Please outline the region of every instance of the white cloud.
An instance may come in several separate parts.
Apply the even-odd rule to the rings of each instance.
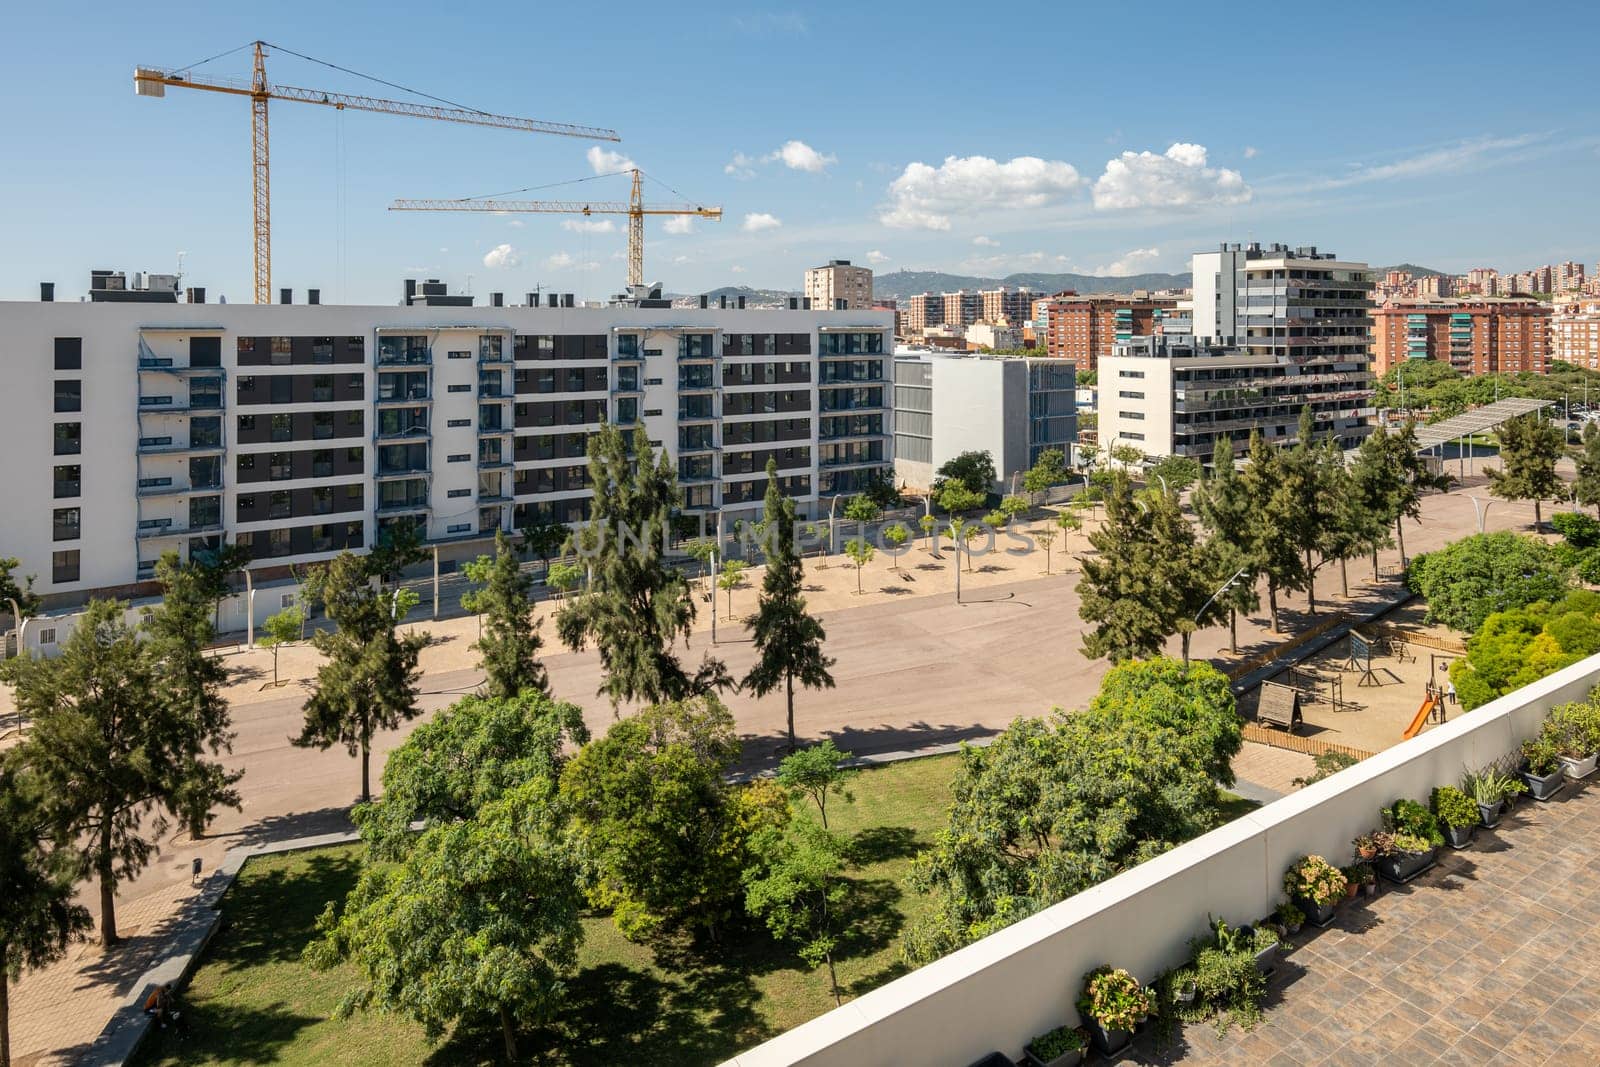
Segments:
[[[1000,242],[990,237],[984,235],[980,235],[973,238],[972,244],[981,247],[999,247]]]
[[[1068,163],[1024,155],[1002,163],[984,156],[949,157],[937,168],[921,162],[911,162],[889,186],[890,203],[880,210],[879,220],[889,227],[949,230],[952,216],[990,209],[1039,208],[1070,195],[1081,187],[1084,181],[1075,168]]]
[[[509,243],[501,243],[484,255],[482,262],[485,267],[491,269],[508,269],[518,267],[521,262],[520,254]]]
[[[612,174],[634,169],[636,165],[627,155],[594,145],[589,148],[586,154],[587,161],[596,175]]]
[[[1243,151],[1244,158],[1251,159],[1255,157],[1258,153],[1258,149],[1254,146],[1246,146]]]
[[[511,219],[508,223],[509,226],[513,228],[522,228],[526,225],[521,219]]]
[[[681,255],[674,257],[673,262],[676,264],[685,264],[694,262],[688,255]]]
[[[874,265],[880,265],[890,261],[891,257],[879,250],[875,249],[870,251],[865,255],[868,262]]]
[[[773,152],[763,157],[763,162],[782,161],[785,166],[792,169],[815,173],[825,170],[827,166],[837,162],[837,156],[820,153],[801,140],[789,140]]]
[[[1005,253],[986,256],[975,256],[962,261],[960,265],[963,270],[987,276],[998,276],[1021,271],[1037,269],[1046,266],[1064,266],[1068,261],[1068,257],[1061,255],[1052,255],[1038,250],[1024,253]]]
[[[1463,141],[1384,164],[1372,165],[1358,165],[1348,174],[1319,183],[1322,188],[1333,188],[1397,178],[1415,178],[1461,170],[1494,154],[1523,148],[1545,138],[1540,134],[1525,134],[1506,138],[1484,137]]]
[[[745,232],[758,232],[778,228],[782,225],[781,220],[769,213],[758,212],[756,213],[746,213],[741,229]]]
[[[1181,208],[1212,204],[1235,204],[1249,201],[1253,193],[1237,171],[1207,166],[1207,149],[1202,145],[1180,142],[1172,145],[1164,154],[1124,152],[1118,157],[1107,162],[1104,172],[1093,186],[1093,202],[1097,210]]]
[[[743,266],[735,265],[730,268],[730,273],[743,273],[745,269]]]
[[[561,225],[566,230],[577,233],[616,233],[617,227],[614,221],[610,219],[598,219],[585,218],[563,220]]]
[[[552,269],[559,270],[582,271],[580,272],[592,271],[598,268],[598,264],[589,260],[579,260],[565,251],[560,251],[545,259],[545,265]]]
[[[754,165],[760,161],[740,151],[736,151],[731,161],[723,167],[725,174],[740,180],[746,180],[755,176]]]
[[[664,233],[676,235],[686,235],[694,232],[694,217],[685,215],[669,216],[663,224],[662,228]]]
[[[1094,268],[1092,273],[1096,275],[1111,276],[1124,276],[1148,272],[1153,268],[1160,255],[1159,247],[1135,248],[1110,264]]]

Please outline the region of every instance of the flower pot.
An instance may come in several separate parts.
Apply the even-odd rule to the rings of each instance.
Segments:
[[[1446,824],[1444,828],[1448,840],[1452,848],[1463,849],[1470,845],[1475,834],[1476,826],[1457,827]]]
[[[1276,942],[1256,951],[1254,955],[1256,965],[1263,975],[1270,976],[1276,969],[1279,954],[1280,943]]]
[[[1347,882],[1344,900],[1348,902],[1355,899],[1359,891],[1359,884],[1352,882]]]
[[[1107,1056],[1113,1055],[1119,1052],[1131,1043],[1133,1035],[1131,1031],[1123,1030],[1105,1030],[1099,1021],[1091,1017],[1087,1022],[1092,1044],[1098,1051]]]
[[[1302,923],[1294,923],[1285,926],[1286,933],[1290,936],[1298,934],[1302,928]]]
[[[1376,848],[1371,846],[1358,849],[1357,852],[1358,858],[1363,861],[1370,861],[1376,857]]]
[[[1557,794],[1565,784],[1564,771],[1559,767],[1555,771],[1543,776],[1535,775],[1527,770],[1520,771],[1520,776],[1527,785],[1534,800],[1547,801]]]
[[[1490,805],[1486,805],[1480,802],[1478,805],[1480,812],[1482,826],[1486,828],[1492,828],[1496,825],[1505,806],[1504,801],[1497,801]]]
[[[1044,1060],[1037,1056],[1030,1048],[1025,1049],[1026,1062],[1034,1067],[1076,1067],[1082,1062],[1084,1054],[1083,1049],[1070,1050],[1051,1060]]]
[[[1600,759],[1600,754],[1592,754],[1582,758],[1575,758],[1567,756],[1559,757],[1565,776],[1572,780],[1580,780],[1588,777],[1593,774]]]
[[[1376,881],[1373,882],[1363,883],[1362,888],[1362,894],[1367,897],[1376,897],[1379,887]]]
[[[1175,991],[1173,995],[1174,1003],[1187,1005],[1193,1003],[1197,996],[1197,987],[1194,982],[1189,982],[1183,987]]]
[[[1305,912],[1309,924],[1322,928],[1327,926],[1333,921],[1335,914],[1334,904],[1320,905],[1308,899],[1302,898],[1299,902],[1300,909]]]
[[[1395,852],[1378,858],[1375,864],[1379,874],[1388,880],[1397,884],[1404,884],[1433,866],[1435,861],[1435,853],[1432,849],[1421,852]]]

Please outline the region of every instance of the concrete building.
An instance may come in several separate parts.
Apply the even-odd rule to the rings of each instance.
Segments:
[[[809,300],[809,307],[814,310],[851,310],[873,308],[873,273],[870,268],[852,265],[849,260],[833,260],[822,266],[805,270],[803,295]]]
[[[547,293],[547,306],[472,306],[472,300],[409,286],[403,306],[230,305],[123,299],[0,303],[0,331],[8,345],[9,388],[0,397],[0,418],[17,450],[1,478],[0,541],[50,603],[69,604],[97,591],[137,596],[162,552],[199,553],[227,541],[248,546],[263,580],[347,548],[367,549],[387,524],[415,524],[430,541],[454,546],[518,528],[537,517],[576,523],[588,511],[587,439],[604,421],[643,426],[676,462],[688,512],[754,510],[761,506],[767,458],[777,459],[787,491],[807,514],[832,493],[852,493],[892,467],[891,316],[885,312],[675,308],[656,298],[578,308]]]
[[[990,350],[1015,350],[1023,346],[1023,332],[1020,327],[994,324],[989,322],[978,322],[967,327],[963,336],[969,351]]]
[[[994,491],[1005,492],[1013,475],[1030,468],[1045,448],[1057,448],[1070,458],[1077,427],[1075,376],[1071,363],[1052,359],[915,352],[902,349],[895,352],[895,469],[898,482],[917,488],[929,488],[938,468],[964,451],[987,451],[993,457],[998,478]]]
[[[1217,251],[1198,253],[1193,257],[1194,286],[1192,332],[1195,337],[1226,340],[1248,353],[1367,361],[1369,357],[1373,281],[1367,263],[1340,260],[1313,247],[1289,248],[1283,244],[1225,244]]]
[[[1551,354],[1551,307],[1527,298],[1474,297],[1455,300],[1394,302],[1374,310],[1373,372],[1379,376],[1405,360],[1430,359],[1447,363],[1465,374],[1529,371],[1545,373]]]
[[[1045,317],[1044,354],[1051,358],[1071,360],[1079,371],[1095,371],[1101,358],[1111,355],[1116,341],[1163,332],[1163,317],[1178,301],[1168,298],[1155,298],[1146,294],[1081,296],[1074,293],[1063,293],[1049,299],[1043,306]]]
[[[1305,406],[1312,409],[1317,440],[1335,436],[1343,447],[1355,447],[1370,431],[1373,390],[1365,358],[1301,357],[1292,354],[1251,351],[1208,340],[1177,335],[1134,338],[1118,344],[1114,354],[1101,362],[1098,380],[1098,440],[1103,449],[1129,444],[1153,458],[1180,454],[1209,464],[1219,439],[1230,438],[1236,454],[1242,451],[1251,433],[1259,431],[1270,444],[1293,444],[1298,438],[1298,421]]]
[[[1550,321],[1552,359],[1592,370],[1600,370],[1600,298],[1590,298],[1564,301],[1557,306]]]
[[[941,320],[945,325],[965,327],[983,318],[983,299],[977,291],[959,290],[942,294],[943,316]]]
[[[1026,287],[1015,289],[1005,286],[992,290],[979,291],[981,306],[979,321],[987,323],[1008,325],[1021,329],[1026,320],[1030,319],[1034,295],[1033,291]]]
[[[930,293],[912,295],[906,299],[904,311],[904,333],[909,336],[920,337],[930,327],[941,325],[945,322],[944,311],[944,300],[941,295]]]

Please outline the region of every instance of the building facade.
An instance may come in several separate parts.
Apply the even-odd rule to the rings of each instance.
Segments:
[[[854,491],[892,470],[891,315],[883,312],[651,307],[476,307],[466,306],[214,305],[170,302],[0,303],[12,384],[0,399],[0,414],[20,448],[0,479],[8,506],[0,519],[0,540],[51,603],[70,603],[97,591],[136,596],[165,550],[187,556],[230,542],[248,547],[262,576],[371,544],[389,524],[414,524],[431,542],[471,542],[545,518],[572,524],[588,513],[587,439],[605,422],[642,426],[676,463],[687,512],[759,510],[768,457],[777,460],[785,491],[812,515],[820,498]]]
[[[905,300],[903,325],[905,335],[920,336],[930,327],[944,324],[944,299],[940,294],[924,293],[911,296]]]
[[[1045,355],[1050,358],[1071,360],[1079,371],[1094,371],[1101,359],[1111,354],[1117,341],[1163,332],[1165,314],[1177,304],[1176,300],[1142,295],[1092,295],[1061,294],[1043,303]]]
[[[987,451],[993,458],[998,479],[994,491],[1006,492],[1014,474],[1029,469],[1044,449],[1057,448],[1070,458],[1077,427],[1074,367],[1067,361],[1028,357],[1004,357],[901,351],[895,355],[895,469],[898,482],[911,487],[927,489],[939,467],[965,451]]]
[[[804,295],[809,301],[809,308],[816,310],[859,310],[873,308],[873,273],[870,268],[852,265],[849,260],[833,260],[823,266],[807,269],[804,276]]]
[[[953,291],[941,294],[943,308],[941,321],[944,325],[958,327],[968,326],[983,317],[983,300],[979,292],[966,290]]]
[[[1317,440],[1335,437],[1343,448],[1356,447],[1369,432],[1373,408],[1371,376],[1364,360],[1325,357],[1306,360],[1291,355],[1249,351],[1201,339],[1178,335],[1135,338],[1118,344],[1115,354],[1102,362],[1098,378],[1100,447],[1131,445],[1150,457],[1185,456],[1209,464],[1220,440],[1228,438],[1239,455],[1254,431],[1273,444],[1293,444],[1299,437],[1298,425],[1303,408],[1311,407]]]
[[[1374,309],[1373,371],[1379,376],[1406,360],[1429,359],[1447,363],[1464,374],[1546,372],[1552,353],[1551,307],[1529,299],[1483,297],[1444,301],[1402,301]]]
[[[1557,306],[1550,320],[1552,359],[1592,370],[1600,370],[1600,298],[1586,298],[1562,302]]]
[[[979,321],[994,324],[1004,324],[1021,329],[1024,323],[1031,318],[1034,294],[1031,289],[1024,287],[1016,289],[1005,286],[992,290],[979,291],[981,306]]]

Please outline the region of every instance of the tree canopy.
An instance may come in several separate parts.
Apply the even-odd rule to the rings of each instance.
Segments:
[[[935,497],[939,497],[945,488],[952,483],[959,484],[972,493],[980,494],[985,498],[992,490],[997,478],[993,457],[988,451],[973,450],[964,452],[942,464],[938,469],[931,489]]]
[[[1472,709],[1600,651],[1600,593],[1577,589],[1552,602],[1538,601],[1488,615],[1468,642],[1468,654],[1452,663],[1449,672],[1464,710]]]
[[[479,652],[485,675],[485,693],[494,698],[511,697],[525,689],[548,692],[548,674],[538,658],[542,643],[531,600],[532,576],[523,572],[506,534],[496,532],[494,556],[482,556],[466,565],[467,578],[481,587],[462,596],[464,609],[485,615],[483,633],[472,647]]]
[[[1488,615],[1538,602],[1560,600],[1570,588],[1570,578],[1554,547],[1535,537],[1501,532],[1464,537],[1437,551],[1414,557],[1407,575],[1408,586],[1427,601],[1427,619],[1467,633],[1477,631]]]
[[[1534,528],[1541,526],[1541,501],[1562,495],[1563,482],[1556,473],[1556,462],[1564,451],[1563,435],[1554,424],[1533,415],[1524,415],[1508,420],[1497,432],[1500,449],[1501,468],[1487,468],[1491,494],[1504,499],[1532,501],[1535,512]]]

